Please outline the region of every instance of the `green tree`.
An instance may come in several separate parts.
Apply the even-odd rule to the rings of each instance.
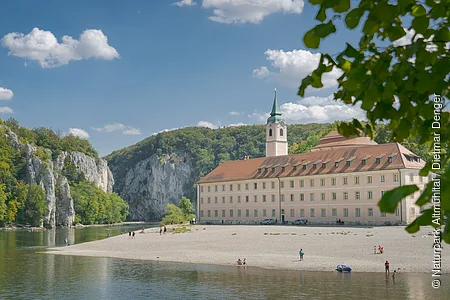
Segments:
[[[181,209],[175,205],[169,202],[166,206],[166,212],[161,222],[161,225],[172,224],[170,223],[176,224],[180,224],[185,222],[185,219],[183,213]]]
[[[6,202],[7,198],[7,195],[5,191],[5,186],[4,184],[0,184],[0,225],[4,225],[6,221],[7,215],[7,206]]]
[[[195,211],[193,206],[189,198],[183,196],[180,202],[179,207],[181,210],[186,220],[188,217],[188,216],[192,215],[194,212]]]
[[[339,125],[339,132],[347,136],[354,134],[360,129],[373,138],[374,127],[381,122],[387,122],[387,127],[392,131],[391,140],[401,142],[410,137],[418,137],[418,143],[428,148],[433,147],[434,138],[437,134],[442,151],[435,158],[440,161],[440,168],[432,170],[432,158],[428,160],[420,175],[425,177],[431,171],[439,175],[441,191],[440,198],[441,217],[433,224],[433,208],[424,210],[418,218],[406,228],[411,233],[418,231],[420,226],[429,225],[436,227],[445,225],[442,237],[446,243],[450,243],[450,223],[445,221],[444,216],[448,220],[450,216],[450,169],[449,165],[450,113],[441,109],[447,104],[449,91],[448,74],[450,67],[447,47],[450,40],[449,22],[450,8],[450,1],[427,0],[420,2],[412,0],[365,0],[355,1],[351,10],[351,0],[308,0],[311,4],[320,6],[316,18],[320,23],[304,35],[303,41],[307,47],[317,49],[322,39],[337,31],[334,22],[343,19],[347,28],[361,30],[361,37],[358,46],[353,46],[348,43],[345,49],[335,57],[322,53],[318,68],[309,76],[304,78],[299,89],[299,95],[303,96],[308,86],[323,88],[322,75],[336,68],[343,70],[342,76],[338,79],[339,87],[333,97],[353,106],[361,101],[361,108],[366,111],[367,124],[363,125],[357,120]],[[379,204],[382,211],[393,213],[401,200],[420,189],[415,185],[407,185],[385,193]],[[422,192],[416,203],[421,207],[432,202],[432,189],[434,182],[430,182]],[[401,44],[397,41],[406,35],[404,24],[409,18],[412,22],[407,30],[413,34],[410,42]],[[433,128],[433,122],[440,122],[440,128]]]
[[[45,202],[45,194],[39,185],[33,184],[28,185],[28,192],[26,201],[24,207],[24,211],[25,221],[29,224],[33,226],[41,226],[47,209]]]

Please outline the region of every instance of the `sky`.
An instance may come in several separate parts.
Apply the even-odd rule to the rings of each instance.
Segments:
[[[41,1],[16,0],[2,2],[0,24],[0,119],[12,117],[28,128],[44,126],[88,139],[102,156],[135,143],[153,134],[167,130],[189,126],[204,126],[213,128],[246,124],[265,124],[272,105],[275,87],[283,114],[288,124],[323,123],[363,116],[360,109],[334,101],[332,95],[337,88],[336,80],[342,73],[337,69],[324,79],[325,88],[319,89],[308,89],[304,99],[296,95],[302,79],[311,73],[318,64],[320,53],[336,54],[345,48],[345,42],[356,44],[359,38],[358,32],[348,30],[340,23],[336,23],[338,31],[323,41],[320,48],[315,50],[307,49],[302,41],[303,35],[317,24],[315,17],[318,8],[299,0],[151,0]]]

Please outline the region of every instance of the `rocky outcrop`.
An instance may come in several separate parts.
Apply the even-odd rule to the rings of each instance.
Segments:
[[[164,214],[166,204],[169,203],[179,204],[182,196],[186,195],[186,186],[192,186],[193,182],[191,176],[193,168],[189,160],[172,155],[159,158],[155,154],[149,158],[136,163],[133,167],[129,169],[120,185],[122,188],[116,191],[124,199],[129,203],[130,219],[135,220],[142,220],[149,221],[160,220]]]
[[[40,186],[45,193],[45,199],[47,208],[47,212],[43,221],[43,225],[52,228],[56,226],[71,226],[75,218],[75,213],[73,200],[70,194],[70,188],[67,178],[63,175],[65,159],[68,158],[75,164],[78,172],[83,173],[85,179],[94,183],[105,192],[112,192],[114,181],[112,173],[108,167],[107,162],[100,158],[92,158],[80,152],[63,152],[54,160],[41,158],[44,156],[50,158],[52,155],[51,151],[47,149],[42,150],[33,145],[21,143],[17,136],[14,132],[7,130],[6,138],[10,141],[12,147],[17,151],[23,152],[26,157],[26,180],[28,184],[36,184]],[[41,157],[37,153],[39,152]]]

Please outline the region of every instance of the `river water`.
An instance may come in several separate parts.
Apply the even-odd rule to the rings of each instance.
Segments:
[[[384,273],[365,273],[311,272],[266,270],[250,267],[229,267],[202,265],[196,265],[103,258],[81,257],[43,254],[46,247],[63,246],[65,237],[72,244],[106,238],[108,234],[116,235],[125,230],[138,230],[137,226],[93,227],[70,229],[61,229],[32,232],[25,230],[8,231],[0,230],[0,299],[183,299],[375,299],[379,300],[392,299],[445,300],[450,299],[450,275],[442,275],[440,289],[433,289],[431,285],[431,274],[421,274],[399,273],[395,281],[390,277],[386,278]]]

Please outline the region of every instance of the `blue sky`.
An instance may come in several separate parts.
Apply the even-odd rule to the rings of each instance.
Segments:
[[[30,128],[43,126],[87,137],[101,155],[135,143],[150,135],[164,130],[196,125],[213,127],[234,124],[262,124],[271,108],[274,88],[278,89],[278,98],[288,123],[327,122],[361,115],[358,109],[333,102],[329,96],[335,91],[339,70],[327,80],[327,88],[309,91],[307,97],[302,99],[296,95],[301,79],[316,67],[319,58],[312,53],[326,52],[332,54],[344,49],[346,40],[356,44],[358,36],[338,25],[338,33],[328,38],[317,51],[307,50],[302,41],[303,34],[316,24],[315,17],[317,9],[299,0],[263,0],[266,6],[261,7],[256,0],[236,0],[233,7],[225,0],[197,0],[194,6],[190,0],[184,0],[173,6],[174,0],[157,0],[35,1],[3,1],[0,22],[0,118],[14,117],[23,125]]]

